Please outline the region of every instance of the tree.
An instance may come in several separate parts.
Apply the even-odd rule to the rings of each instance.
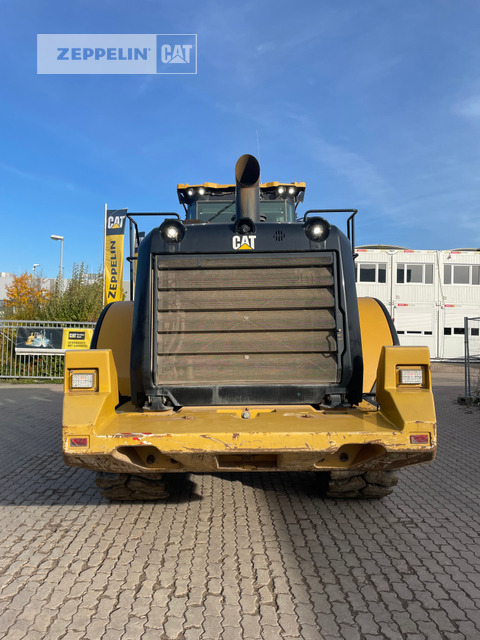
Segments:
[[[48,300],[41,312],[41,319],[63,321],[97,321],[103,307],[103,280],[102,273],[98,272],[93,279],[88,274],[88,268],[83,262],[79,265],[74,262],[72,273],[72,279],[64,282],[60,275],[55,282],[54,287]]]
[[[7,316],[14,318],[30,320],[36,319],[41,315],[43,306],[48,303],[50,293],[44,286],[44,279],[40,276],[35,276],[26,272],[18,276],[14,275],[12,284],[6,287],[6,291],[7,297],[4,305]]]

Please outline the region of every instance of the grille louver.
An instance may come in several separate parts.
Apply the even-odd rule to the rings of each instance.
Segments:
[[[333,273],[333,253],[268,255],[250,253],[219,256],[157,256],[157,314],[156,385],[173,385],[310,384],[314,385],[334,383],[338,380]]]

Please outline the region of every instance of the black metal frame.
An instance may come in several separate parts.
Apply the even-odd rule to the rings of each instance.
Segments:
[[[222,388],[212,392],[211,398],[206,397],[207,387],[176,388],[156,385],[152,375],[154,367],[152,338],[155,319],[155,255],[198,254],[233,255],[231,238],[235,233],[235,226],[227,224],[210,225],[200,224],[187,227],[183,242],[176,244],[165,243],[158,229],[152,230],[142,242],[139,249],[137,273],[140,277],[136,290],[133,331],[137,338],[132,345],[131,363],[132,401],[139,407],[145,406],[145,401],[150,401],[157,410],[162,408],[162,396],[170,397],[173,404],[184,401],[185,405],[202,404],[211,404],[214,397],[217,404],[233,404],[241,402],[240,388],[238,398],[234,389]],[[349,402],[355,404],[361,400],[362,378],[362,361],[360,329],[356,300],[355,283],[350,241],[336,227],[332,227],[329,237],[320,243],[312,242],[307,238],[302,224],[295,223],[287,224],[261,223],[256,229],[258,252],[275,253],[332,251],[336,254],[334,283],[337,308],[337,328],[341,328],[337,354],[341,361],[342,380],[324,389],[309,387],[294,389],[292,385],[273,385],[249,390],[250,403],[276,404],[286,391],[291,404],[314,404],[322,394],[346,394]],[[275,232],[280,227],[284,233],[281,246],[275,239]],[[174,398],[178,391],[182,398]]]
[[[181,220],[180,214],[173,212],[134,212],[126,216],[129,221],[129,241],[130,255],[126,258],[130,266],[130,299],[133,300],[134,294],[134,263],[137,259],[136,252],[140,243],[138,225],[133,216],[166,216],[164,217],[173,216]],[[135,234],[133,233],[133,229],[135,230]]]

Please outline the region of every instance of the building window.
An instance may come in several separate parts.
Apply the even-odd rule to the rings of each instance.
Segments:
[[[397,330],[397,334],[400,335],[432,335],[432,331],[430,330],[413,330],[410,329],[406,330]]]
[[[444,284],[476,285],[480,284],[480,265],[468,265],[448,264],[444,266]]]
[[[357,263],[356,276],[356,282],[373,283],[386,283],[386,263]]]
[[[475,285],[479,285],[480,283],[480,266],[478,265],[473,265],[471,266],[472,272],[472,284]]]
[[[457,327],[453,328],[453,334],[456,335],[463,335],[465,334],[464,329],[464,327]],[[444,327],[444,335],[452,335],[452,328],[450,327]],[[471,335],[474,336],[478,337],[479,335],[479,328],[472,328],[471,331]]]
[[[397,266],[397,283],[424,284],[433,284],[433,264],[415,264],[399,263]]]

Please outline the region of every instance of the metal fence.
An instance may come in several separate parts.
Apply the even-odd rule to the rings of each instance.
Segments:
[[[465,395],[462,400],[468,405],[480,403],[480,317],[475,317],[471,318],[465,317],[464,322],[465,363]]]
[[[68,322],[46,321],[14,320],[8,320],[0,319],[0,379],[63,379],[64,373],[64,353],[55,353],[49,354],[48,351],[40,354],[16,353],[17,331],[19,327],[26,327],[34,329],[53,328],[89,329],[95,326],[95,322]]]

